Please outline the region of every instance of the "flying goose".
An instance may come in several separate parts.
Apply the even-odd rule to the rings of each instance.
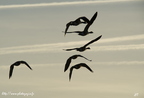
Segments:
[[[13,72],[14,66],[19,66],[21,64],[25,64],[28,68],[29,66],[29,69],[33,70],[32,69],[28,64],[27,62],[23,61],[17,61],[10,66],[9,75],[9,80],[11,77]]]
[[[83,63],[78,63],[80,64],[77,64],[71,67],[70,69],[69,78],[69,82],[71,80],[72,74],[74,68],[77,69],[81,68],[82,67],[86,67],[89,71],[94,72],[92,70],[87,64]]]
[[[87,18],[83,16],[84,17],[80,17],[73,21],[70,21],[70,22],[66,24],[65,34],[66,36],[67,31],[70,25],[71,26],[76,26],[83,23],[84,24],[89,23],[89,19],[87,19]],[[82,20],[84,21],[81,21]]]
[[[95,20],[97,16],[97,13],[99,12],[96,12],[91,19],[87,24],[84,29],[83,31],[75,31],[69,32],[65,32],[65,34],[68,33],[78,33],[78,35],[85,36],[85,35],[93,33],[92,31],[88,31],[89,27],[92,25]]]
[[[81,57],[89,61],[93,61],[91,60],[90,60],[85,57],[81,55],[74,55],[70,57],[69,57],[66,62],[64,70],[64,72],[67,70],[70,64],[72,59],[77,59],[75,58]]]
[[[83,46],[79,48],[66,49],[64,49],[62,50],[68,51],[75,50],[81,52],[86,51],[84,50],[90,49],[90,47],[86,47],[89,45],[98,40],[103,36],[101,34],[100,36],[96,38],[93,40],[92,40]]]

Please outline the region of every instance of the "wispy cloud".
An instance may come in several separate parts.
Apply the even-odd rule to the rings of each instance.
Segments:
[[[127,1],[131,1],[129,0],[89,0],[87,1],[75,1],[71,2],[73,1],[69,2],[59,2],[45,3],[31,4],[26,4],[12,5],[1,5],[0,8],[1,9],[16,8],[21,8],[34,7],[38,7],[53,6],[58,6],[71,5],[86,4],[102,3],[111,2],[116,2]]]
[[[144,65],[144,61],[109,61],[105,62],[92,62],[89,64],[94,65],[99,65],[102,66],[100,65],[109,66],[120,66],[125,65],[123,66],[128,65]],[[42,64],[31,64],[31,65],[33,68],[38,67],[51,67],[54,66],[52,67],[57,66],[55,67],[59,66],[63,66],[63,63],[47,63],[49,64],[44,63]],[[0,68],[3,69],[8,70],[10,66],[11,65],[0,65]],[[20,68],[25,68],[25,66],[20,66],[22,67],[17,67]]]
[[[139,34],[141,35],[137,35],[125,36],[121,37],[109,38],[101,40],[99,43],[103,43],[116,42],[129,41],[137,40],[141,40],[144,39],[144,34]]]
[[[129,45],[115,45],[101,46],[96,46],[91,49],[91,51],[121,51],[124,50],[122,51],[127,50],[135,50],[144,49],[144,44],[131,44]]]
[[[107,62],[93,62],[93,64],[100,65],[107,65],[107,66],[111,65],[115,66],[122,65],[126,66],[124,65],[144,65],[144,61],[109,61]]]
[[[0,48],[0,55],[8,54],[21,53],[31,53],[52,52],[50,53],[55,52],[63,52],[63,50],[62,49],[66,47],[73,48],[73,47],[77,47],[81,46],[85,44],[90,41],[86,40],[88,41],[78,41],[78,42],[76,41],[72,42],[60,43],[46,44],[32,45],[20,46],[12,47]],[[109,45],[101,46],[103,45],[99,46],[98,44],[107,43],[119,42],[124,41],[129,41],[140,40],[144,39],[144,34],[140,34],[142,35],[136,35],[120,37],[112,38],[103,39],[99,40],[96,44],[98,45],[96,46],[92,46],[91,52],[92,51],[112,51],[129,50],[133,50],[144,49],[144,44],[137,44],[121,45]]]

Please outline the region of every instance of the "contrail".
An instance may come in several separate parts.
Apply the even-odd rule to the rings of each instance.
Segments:
[[[94,62],[91,64],[100,65],[108,65],[106,66],[112,65],[116,66],[121,65],[125,65],[123,66],[128,65],[144,65],[144,61],[110,61],[106,62]]]
[[[128,1],[132,1],[130,0],[94,0],[96,1],[92,0],[90,1],[80,1],[66,2],[59,2],[45,3],[30,4],[26,4],[12,5],[1,5],[0,8],[1,9],[16,8],[22,8],[35,7],[39,7],[54,6],[58,6],[71,5],[86,4],[102,3],[111,2],[115,2]]]
[[[144,65],[144,61],[109,61],[105,62],[92,62],[91,64],[97,65],[101,65],[112,66],[120,66],[125,65],[123,66],[128,65]],[[63,63],[50,63],[46,64],[48,63],[44,63],[42,64],[32,64],[30,65],[34,67],[32,68],[37,67],[42,67],[47,66],[45,67],[59,66],[63,66]],[[10,65],[0,65],[0,69],[5,69],[5,70],[9,69]],[[25,68],[25,66],[21,66],[20,68]]]
[[[91,51],[121,51],[124,50],[122,51],[127,50],[135,50],[144,49],[144,44],[131,44],[129,45],[115,45],[101,46],[96,46],[92,47]]]
[[[63,49],[67,47],[71,48],[83,45],[88,42],[90,41],[76,41],[74,42],[59,43],[47,44],[31,45],[20,46],[12,47],[0,48],[0,55],[8,54],[21,53],[37,53],[54,52],[63,52],[62,48]],[[140,34],[142,35],[136,35],[120,37],[110,38],[104,39],[100,39],[96,44],[96,46],[91,45],[93,46],[92,47],[91,51],[110,51],[131,50],[135,50],[144,49],[144,44],[137,44],[121,45],[107,45],[103,46],[100,44],[105,43],[109,43],[125,41],[129,41],[140,40],[144,39],[144,34]]]
[[[103,43],[116,42],[129,41],[136,40],[140,40],[144,39],[144,34],[139,34],[141,35],[136,35],[126,36],[120,37],[110,38],[104,39],[99,42],[100,44]]]
[[[53,53],[51,52],[55,53],[59,52],[63,52],[62,48],[63,50],[62,46],[61,49],[57,48],[55,50],[55,47],[48,47],[50,46],[42,47],[36,47],[36,48],[32,46],[31,47],[23,48],[17,47],[17,50],[16,48],[14,49],[11,48],[7,49],[0,49],[0,55],[8,54],[23,53],[42,53],[49,52]],[[120,51],[124,50],[122,51],[127,50],[137,50],[144,49],[144,44],[133,44],[129,45],[115,45],[101,46],[93,46],[91,50],[92,51],[97,51],[95,52],[102,51]]]

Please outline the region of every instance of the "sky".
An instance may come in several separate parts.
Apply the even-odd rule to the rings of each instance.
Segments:
[[[144,60],[143,61],[144,55],[144,17],[144,1],[142,0],[68,0],[1,0],[0,3],[0,58],[0,66],[0,98],[15,98],[15,96],[22,98],[26,97],[31,98],[41,98],[39,97],[48,98],[46,97],[55,98],[135,98],[144,98]],[[98,12],[98,16],[92,25],[90,26],[89,31],[95,32],[86,36],[80,36],[76,34],[68,34],[64,36],[64,31],[68,22],[74,20],[79,17],[84,16],[90,19],[95,14],[93,13]],[[72,61],[70,66],[80,63],[86,63],[95,72],[91,73],[85,68],[81,68],[77,70],[74,69],[71,81],[69,81],[69,69],[65,72],[63,71],[67,59],[74,54],[80,54],[93,61],[90,62],[82,58],[78,58]],[[94,39],[102,34],[102,38],[96,42],[90,45],[91,49],[83,52],[71,51],[64,51],[63,49],[79,47]],[[8,78],[10,65],[19,60],[24,60],[34,69],[31,71],[23,64],[15,68],[11,79]],[[83,30],[85,23],[78,26],[71,26],[68,31]],[[25,95],[29,93],[29,96]]]

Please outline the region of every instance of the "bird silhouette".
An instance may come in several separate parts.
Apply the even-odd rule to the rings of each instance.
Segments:
[[[92,31],[88,31],[89,27],[92,25],[95,20],[97,16],[98,12],[96,12],[91,19],[87,24],[84,29],[83,31],[75,31],[69,32],[65,32],[65,34],[68,33],[78,33],[78,35],[85,36],[88,34],[92,34],[93,32]]]
[[[27,62],[23,61],[17,61],[10,66],[9,75],[9,80],[12,76],[12,72],[13,73],[14,66],[19,66],[20,64],[24,64],[32,70],[32,69],[28,64]]]
[[[90,47],[86,47],[96,41],[98,41],[102,36],[101,34],[100,36],[96,38],[93,40],[92,40],[83,46],[79,48],[66,49],[62,49],[64,50],[67,51],[75,50],[81,52],[86,51],[84,50],[90,49]]]
[[[69,78],[69,82],[71,80],[72,74],[74,68],[77,69],[81,68],[82,67],[86,67],[89,71],[94,72],[92,70],[87,64],[83,63],[78,63],[80,64],[77,64],[71,67],[70,69]]]
[[[72,59],[77,59],[75,58],[81,57],[89,61],[93,61],[91,60],[90,60],[85,57],[81,55],[74,55],[70,57],[69,57],[66,62],[64,70],[64,73],[69,67]]]
[[[65,34],[66,36],[67,31],[70,26],[76,26],[83,23],[84,24],[89,23],[89,19],[88,19],[84,16],[82,17],[80,17],[73,21],[70,21],[70,22],[66,24]],[[82,20],[82,21],[81,22],[81,20]]]

